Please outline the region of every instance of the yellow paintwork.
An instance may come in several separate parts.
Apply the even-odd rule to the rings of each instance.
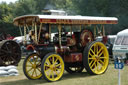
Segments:
[[[44,70],[44,74],[46,78],[50,81],[55,81],[59,80],[62,76],[64,71],[64,64],[63,60],[59,55],[55,54],[52,54],[49,56],[48,57],[45,61],[44,64],[44,68],[43,66]]]
[[[30,58],[27,59],[26,66],[26,74],[32,79],[37,79],[41,78],[42,75],[41,70],[41,65],[40,67],[41,63],[41,60],[38,55],[34,54],[28,57]]]
[[[93,44],[89,50],[88,59],[88,63],[91,70],[94,74],[100,74],[104,73],[108,66],[109,60],[109,56],[108,51],[106,47],[103,43],[99,42],[97,42]]]

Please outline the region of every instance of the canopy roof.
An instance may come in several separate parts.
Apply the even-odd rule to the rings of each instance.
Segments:
[[[25,25],[25,23],[28,25],[32,25],[33,22],[36,22],[38,24],[42,23],[53,24],[116,24],[118,23],[118,19],[115,17],[99,17],[85,16],[66,16],[52,15],[26,15],[22,16],[15,18],[13,22],[15,23],[13,24],[17,26],[21,25],[19,26]]]

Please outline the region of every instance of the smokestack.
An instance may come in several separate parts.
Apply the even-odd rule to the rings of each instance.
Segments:
[[[49,4],[48,4],[44,7],[44,10],[52,10],[57,8],[53,5]]]

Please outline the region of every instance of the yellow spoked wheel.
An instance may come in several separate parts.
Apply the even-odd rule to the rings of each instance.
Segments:
[[[64,62],[62,58],[60,58],[62,57],[57,54],[53,53],[50,53],[46,55],[43,60],[41,66],[41,70],[44,78],[48,81],[55,81],[59,80],[62,76],[64,71]]]
[[[93,74],[101,74],[105,72],[108,66],[109,60],[109,56],[108,51],[106,47],[103,43],[94,41],[94,42],[89,43],[85,49],[84,48],[83,57],[83,62],[84,66],[86,69],[88,73]]]
[[[25,75],[28,79],[40,79],[42,77],[41,68],[41,59],[38,54],[34,53],[31,54],[25,58],[23,65],[23,71]]]

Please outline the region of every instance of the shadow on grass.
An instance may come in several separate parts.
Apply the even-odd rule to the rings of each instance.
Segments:
[[[53,82],[49,82],[44,79],[37,80],[33,80],[23,79],[21,80],[12,81],[4,82],[0,83],[0,85],[33,85],[40,84],[51,83]],[[71,79],[85,77],[90,77],[93,75],[89,75],[87,72],[84,72],[80,73],[73,73],[75,74],[64,73],[64,75],[63,75],[61,80],[60,81]],[[56,80],[56,82],[57,82],[57,81]]]
[[[90,74],[86,72],[81,72],[83,73],[72,73],[74,74],[65,73],[62,78],[62,80],[70,79],[73,78],[71,79],[76,78],[87,77],[96,76],[94,75],[90,75]]]

